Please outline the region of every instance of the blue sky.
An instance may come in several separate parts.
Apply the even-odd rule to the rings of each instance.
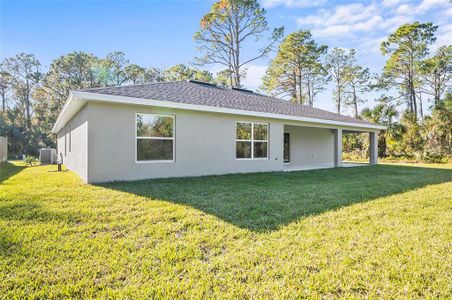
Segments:
[[[168,0],[164,1],[150,0],[110,0],[106,1],[96,0],[58,0],[44,1],[22,0],[0,0],[0,59],[22,52],[33,53],[38,57],[44,66],[48,66],[52,59],[72,51],[82,51],[89,52],[101,57],[112,51],[119,50],[124,51],[131,62],[146,66],[167,67],[177,63],[190,63],[197,54],[196,46],[192,39],[193,34],[198,28],[200,19],[209,9],[213,1],[207,0]],[[373,72],[380,72],[385,60],[379,53],[379,43],[390,33],[402,24],[418,20],[423,22],[430,21],[440,26],[437,32],[438,40],[432,48],[434,51],[439,45],[452,44],[452,5],[446,0],[434,0],[412,1],[405,0],[359,1],[260,0],[261,5],[267,9],[267,20],[271,27],[285,26],[287,33],[300,29],[310,29],[316,41],[332,47],[354,48],[358,50],[360,63],[370,67]],[[272,55],[270,57],[256,61],[249,65],[245,86],[254,90],[259,87],[261,78]],[[330,88],[319,96],[315,106],[332,111],[335,110]],[[247,56],[259,47],[259,43],[251,42],[245,46],[244,54]],[[370,94],[368,106],[372,106],[376,94]],[[205,68],[217,72],[219,67],[209,66]]]

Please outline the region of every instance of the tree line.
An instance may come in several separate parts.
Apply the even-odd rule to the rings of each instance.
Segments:
[[[70,91],[88,88],[180,80],[192,79],[210,82],[218,79],[218,84],[223,84],[221,74],[215,78],[210,72],[202,70],[182,64],[178,64],[164,69],[152,67],[148,68],[130,63],[123,52],[118,51],[110,53],[103,58],[99,58],[91,54],[83,52],[72,52],[55,59],[50,65],[48,71],[43,71],[39,60],[32,54],[20,53],[13,57],[4,59],[0,64],[0,94],[2,105],[0,116],[0,136],[8,136],[9,152],[11,156],[17,157],[23,154],[37,155],[39,149],[46,146],[55,147],[55,137],[51,132],[52,127],[69,95]]]
[[[47,70],[43,70],[41,63],[35,55],[22,53],[5,59],[0,63],[0,95],[2,99],[2,108],[0,122],[0,135],[8,137],[10,154],[16,156],[23,154],[37,155],[37,150],[45,146],[55,147],[55,137],[50,131],[71,90],[88,88],[192,79],[213,83],[224,86],[241,88],[246,74],[246,67],[249,63],[275,53],[262,80],[261,92],[280,97],[301,105],[315,106],[317,98],[331,83],[334,87],[333,98],[337,113],[343,113],[347,109],[351,109],[355,117],[386,125],[389,130],[380,132],[380,156],[450,156],[452,152],[451,95],[452,45],[440,46],[434,54],[430,53],[429,48],[436,40],[435,33],[438,27],[430,23],[414,23],[402,25],[382,42],[380,50],[387,60],[380,74],[372,74],[369,68],[358,63],[358,54],[356,49],[331,48],[315,42],[309,30],[299,30],[285,36],[283,27],[271,29],[265,17],[266,11],[254,0],[220,0],[212,5],[211,9],[200,21],[199,29],[193,36],[199,54],[190,65],[179,64],[166,68],[146,67],[131,63],[122,51],[112,52],[101,58],[86,52],[73,52],[54,59]],[[366,154],[367,150],[366,140],[359,135],[348,135],[345,139],[344,149],[354,149]],[[363,107],[371,93],[379,93],[378,105],[372,109]],[[211,64],[222,66],[222,70],[215,74],[202,69]],[[260,42],[261,48],[251,51],[248,44]]]

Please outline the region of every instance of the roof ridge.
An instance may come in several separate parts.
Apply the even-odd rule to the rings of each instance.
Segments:
[[[115,86],[107,86],[91,88],[88,88],[76,90],[73,91],[97,90],[111,88],[115,88],[134,87],[143,86],[160,84],[175,83],[180,82],[184,82],[187,80],[176,80],[172,81],[168,81],[152,82],[136,84],[127,85]]]

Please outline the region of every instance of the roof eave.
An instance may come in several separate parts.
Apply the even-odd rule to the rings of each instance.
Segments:
[[[183,103],[167,101],[130,97],[113,95],[79,91],[72,91],[59,116],[51,132],[55,133],[59,132],[65,125],[83,106],[88,101],[115,103],[162,107],[168,108],[210,112],[233,114],[284,120],[291,121],[298,121],[317,124],[328,125],[336,127],[349,127],[364,130],[374,131],[379,130],[385,130],[387,127],[376,124],[371,124],[348,122],[314,118],[294,116],[260,112],[209,106]]]
[[[75,92],[70,92],[70,93],[67,100],[62,109],[52,129],[52,133],[57,134],[72,118],[83,106],[86,102],[88,100],[78,97],[77,94],[79,92],[73,91]]]

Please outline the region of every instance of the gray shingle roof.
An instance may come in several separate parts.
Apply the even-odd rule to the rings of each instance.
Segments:
[[[361,120],[304,105],[295,104],[289,101],[284,100],[247,91],[230,89],[202,83],[190,81],[175,81],[173,82],[167,82],[146,84],[115,87],[110,87],[86,89],[80,91],[87,92],[130,97],[166,101],[215,107],[259,112],[320,119],[347,122],[362,124],[374,124]]]

